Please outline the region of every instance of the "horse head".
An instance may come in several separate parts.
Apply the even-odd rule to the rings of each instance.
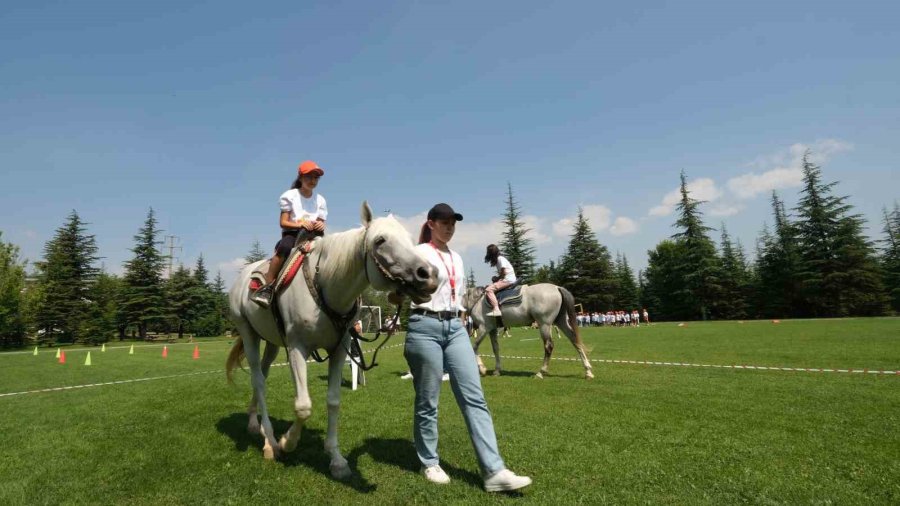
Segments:
[[[430,263],[419,255],[407,230],[392,216],[373,218],[371,209],[367,202],[363,202],[361,210],[361,221],[365,228],[366,272],[369,280],[374,289],[391,292],[396,291],[409,297],[416,303],[427,302],[438,286],[438,272]]]
[[[479,286],[467,289],[464,296],[462,300],[463,307],[468,313],[472,313],[474,307],[484,294],[485,290],[484,287]]]

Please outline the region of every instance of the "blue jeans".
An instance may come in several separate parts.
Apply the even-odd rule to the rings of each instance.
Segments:
[[[472,346],[465,328],[458,318],[443,321],[426,316],[413,314],[409,319],[404,354],[412,373],[415,391],[414,418],[414,443],[419,459],[426,468],[439,464],[437,449],[438,440],[437,417],[439,395],[444,371],[449,372],[451,388],[464,418],[482,472],[484,477],[506,468],[499,452],[492,419],[485,400]]]

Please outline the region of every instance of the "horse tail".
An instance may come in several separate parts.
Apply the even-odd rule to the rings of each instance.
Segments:
[[[243,339],[238,338],[232,348],[226,360],[226,376],[229,384],[233,384],[233,376],[232,374],[235,367],[241,367],[241,363],[245,356],[244,349]]]
[[[566,289],[562,287],[557,287],[562,297],[560,312],[556,322],[557,326],[561,326],[567,324],[573,330],[575,337],[577,343],[581,343],[579,328],[575,309],[574,296]]]

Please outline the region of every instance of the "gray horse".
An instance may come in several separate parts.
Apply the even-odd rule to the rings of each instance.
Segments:
[[[363,227],[318,238],[305,261],[315,268],[316,285],[321,288],[320,296],[313,294],[302,276],[289,285],[276,301],[284,322],[284,338],[280,333],[272,312],[257,305],[248,298],[251,273],[260,267],[261,262],[246,266],[232,288],[229,297],[229,316],[242,337],[235,342],[226,362],[228,378],[246,355],[253,392],[248,409],[248,431],[261,434],[264,439],[263,456],[268,459],[276,458],[280,452],[291,452],[296,448],[302,429],[312,412],[312,403],[308,389],[307,360],[316,349],[328,350],[329,357],[328,389],[326,400],[328,417],[325,447],[331,458],[330,471],[335,478],[346,479],[351,473],[347,461],[340,453],[337,436],[342,371],[350,339],[348,329],[338,325],[329,313],[340,315],[342,320],[352,321],[356,300],[368,285],[383,291],[399,291],[417,302],[428,301],[437,287],[437,270],[416,252],[409,234],[396,219],[390,216],[374,219],[369,204],[363,203],[360,213]],[[281,346],[286,346],[295,390],[294,409],[296,420],[280,440],[276,440],[267,406],[265,381],[270,366]],[[268,342],[261,360],[259,349],[262,341]]]
[[[593,379],[592,368],[578,330],[573,296],[567,289],[549,283],[532,284],[521,287],[522,302],[515,306],[501,306],[503,323],[508,327],[531,325],[534,321],[538,324],[544,344],[544,359],[542,367],[535,376],[540,379],[548,372],[550,360],[554,345],[551,336],[552,325],[556,325],[574,345],[584,366],[586,379]],[[499,375],[501,370],[501,360],[497,336],[498,318],[484,316],[489,311],[484,302],[484,288],[479,287],[467,291],[462,304],[472,317],[476,327],[480,330],[473,346],[481,375],[486,375],[486,369],[478,353],[478,349],[482,340],[489,332],[495,359],[494,375]]]

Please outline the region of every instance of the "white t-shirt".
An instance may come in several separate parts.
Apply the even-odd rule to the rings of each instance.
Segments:
[[[501,270],[505,269],[506,275],[501,279],[503,280],[512,283],[516,282],[516,277],[515,272],[512,265],[504,256],[500,255],[498,259],[497,265],[498,275],[500,274]]]
[[[299,189],[290,189],[282,194],[279,200],[281,212],[291,212],[290,217],[291,221],[298,221],[302,219],[310,221],[314,221],[318,219],[327,220],[327,207],[325,199],[319,194],[315,192],[308,198],[301,196]]]
[[[425,303],[419,304],[412,303],[410,307],[424,309],[432,311],[463,311],[462,301],[466,288],[464,264],[459,254],[451,250],[449,254],[438,250],[429,243],[416,245],[415,250],[435,267],[438,273],[438,288],[432,295],[431,300]],[[451,300],[450,274],[455,270],[455,305]]]

